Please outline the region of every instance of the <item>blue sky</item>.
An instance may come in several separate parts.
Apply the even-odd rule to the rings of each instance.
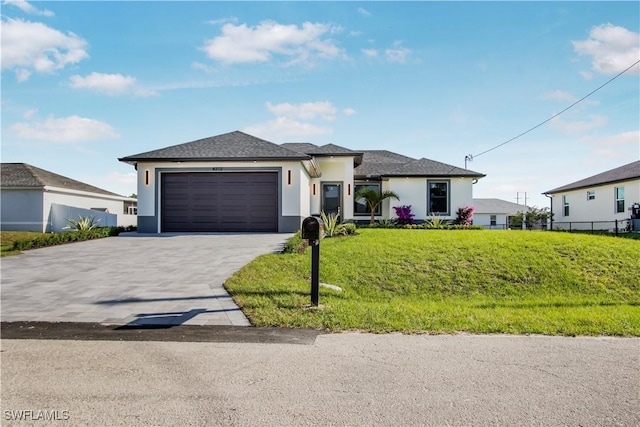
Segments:
[[[640,59],[639,2],[53,2],[2,1],[2,162],[24,162],[125,195],[136,192],[134,169],[116,158],[240,129],[273,142],[333,143],[353,149],[386,149],[417,158],[424,157],[463,167],[466,155],[480,154],[551,117],[604,83]],[[635,66],[587,99],[546,124],[500,148],[474,158],[467,167],[487,175],[474,186],[474,197],[495,197],[516,202],[516,193],[527,192],[529,205],[549,206],[543,191],[640,159],[639,65]]]

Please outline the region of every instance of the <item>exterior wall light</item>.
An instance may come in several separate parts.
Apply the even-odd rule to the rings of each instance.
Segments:
[[[288,185],[292,185],[292,172],[293,171],[289,170],[287,172],[287,183]]]
[[[145,170],[145,186],[149,186],[150,184],[150,172],[149,170]]]

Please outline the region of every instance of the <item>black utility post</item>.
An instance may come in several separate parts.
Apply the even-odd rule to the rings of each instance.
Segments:
[[[311,284],[311,306],[318,306],[319,302],[319,270],[320,248],[320,241],[323,225],[322,220],[316,217],[308,217],[303,221],[302,228],[302,238],[308,240],[312,249]]]

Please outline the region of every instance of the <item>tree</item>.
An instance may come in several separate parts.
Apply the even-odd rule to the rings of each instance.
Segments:
[[[509,228],[520,229],[524,220],[527,229],[539,228],[546,229],[547,221],[553,218],[553,214],[547,207],[543,208],[538,208],[534,206],[526,212],[519,212],[515,215],[509,218]]]
[[[371,213],[370,224],[375,224],[375,211],[378,206],[386,199],[391,198],[399,200],[399,196],[395,193],[391,191],[387,191],[379,192],[375,189],[367,187],[362,187],[355,196],[355,200],[364,199]]]

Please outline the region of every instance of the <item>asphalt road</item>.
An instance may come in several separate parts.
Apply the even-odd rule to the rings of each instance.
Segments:
[[[350,334],[323,334],[297,344],[248,342],[194,342],[4,339],[1,343],[2,425],[85,425],[98,426],[231,425],[248,426],[277,425],[388,425],[559,426],[640,425],[640,339],[449,335],[429,336]],[[31,420],[48,414],[61,420],[45,422]],[[31,421],[20,423],[15,421],[20,412]]]

